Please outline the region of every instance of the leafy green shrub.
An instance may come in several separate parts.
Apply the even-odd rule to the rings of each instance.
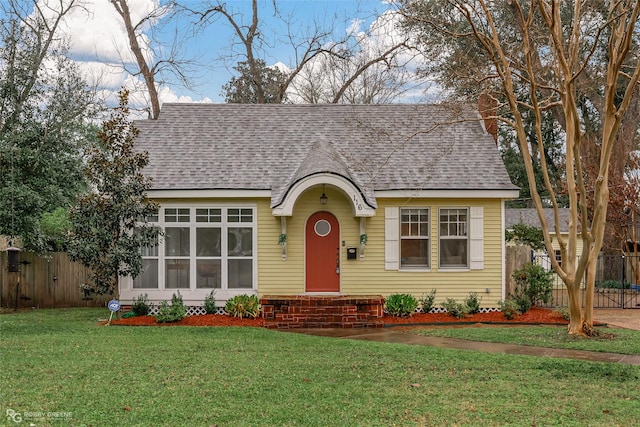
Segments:
[[[502,300],[498,302],[501,310],[506,319],[510,320],[514,318],[521,313],[519,310],[519,306],[515,300],[511,299],[505,299],[507,300]]]
[[[183,299],[179,291],[178,290],[178,294],[173,294],[170,306],[166,301],[162,301],[159,306],[159,310],[156,316],[157,322],[164,323],[176,322],[179,321],[185,317],[187,309],[184,304]]]
[[[138,315],[133,311],[129,311],[124,313],[120,316],[123,318],[128,318],[135,317]]]
[[[251,295],[244,294],[240,295],[237,295],[226,301],[225,310],[229,316],[242,318],[245,317],[258,318],[260,311],[259,298],[255,295]]]
[[[209,314],[215,314],[217,310],[216,304],[215,301],[215,290],[213,290],[205,297],[204,302],[204,308],[206,313]]]
[[[132,311],[135,315],[140,316],[147,315],[150,311],[153,305],[153,304],[149,303],[148,299],[148,295],[146,293],[143,295],[138,295],[134,300],[132,306]]]
[[[515,287],[514,292],[510,295],[514,302],[516,303],[521,314],[526,312],[532,307],[532,302],[530,297],[526,291],[526,285],[521,283],[517,283]]]
[[[385,306],[387,313],[392,316],[399,317],[407,317],[413,314],[418,306],[418,301],[413,295],[407,294],[392,294],[386,299]]]
[[[552,298],[553,282],[553,272],[545,270],[542,266],[531,263],[526,263],[522,268],[514,271],[512,275],[516,283],[516,287],[520,286],[522,292],[526,294],[532,304],[536,304],[540,302],[547,303],[551,302]]]
[[[419,303],[423,313],[429,313],[432,309],[434,305],[436,292],[436,289],[432,289],[430,293],[426,294],[423,294],[421,298],[419,298]]]
[[[559,307],[555,309],[556,312],[561,315],[564,320],[569,321],[570,319],[570,312],[568,307],[564,306],[565,307]]]
[[[480,312],[480,303],[482,299],[482,298],[477,296],[479,295],[475,292],[470,292],[469,297],[465,299],[465,304],[468,309],[468,313],[471,314],[475,314]]]
[[[469,308],[465,304],[459,303],[453,298],[448,298],[442,303],[442,307],[446,309],[448,314],[452,316],[457,318],[461,318],[465,317],[468,313]]]

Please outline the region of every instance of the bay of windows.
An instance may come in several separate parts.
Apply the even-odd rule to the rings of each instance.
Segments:
[[[133,288],[166,289],[252,289],[254,285],[255,212],[254,208],[219,207],[209,208],[161,208],[158,223],[165,233],[157,246],[142,249],[143,263],[143,273],[134,280]]]

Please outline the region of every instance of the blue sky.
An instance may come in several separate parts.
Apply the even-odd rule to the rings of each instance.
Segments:
[[[294,31],[301,35],[309,32],[315,23],[325,28],[334,28],[334,40],[341,39],[356,21],[362,29],[368,27],[380,13],[388,8],[387,4],[380,0],[281,0],[277,2],[277,11],[282,18],[275,16],[272,0],[259,0],[259,16],[261,23],[261,33],[266,41],[264,47],[255,52],[270,65],[280,61],[290,67],[294,65],[294,51],[289,42],[284,39],[288,31]],[[216,102],[224,102],[220,94],[223,85],[229,81],[232,76],[232,68],[238,60],[245,58],[234,56],[245,51],[237,44],[238,40],[227,21],[220,17],[205,28],[189,43],[189,47],[194,56],[200,57],[203,63],[212,68],[200,81],[201,85],[196,92],[184,91],[185,94],[204,95]],[[249,24],[251,17],[251,1],[247,0],[226,1],[228,8],[238,14],[240,24]],[[180,28],[189,28],[189,23],[182,19]],[[292,22],[289,26],[283,19]],[[193,2],[195,8],[198,2]]]
[[[295,52],[287,36],[290,31],[299,41],[313,32],[314,26],[331,31],[325,42],[343,39],[347,33],[356,34],[361,47],[369,52],[389,45],[398,34],[388,20],[378,19],[390,7],[387,0],[277,0],[277,15],[272,0],[259,0],[260,33],[264,44],[256,43],[254,53],[270,66],[280,62],[291,68],[295,65]],[[210,20],[206,26],[194,29],[192,17],[182,15],[178,20],[161,19],[159,24],[145,26],[141,40],[160,40],[150,44],[153,59],[165,58],[174,41],[178,39],[177,50],[182,58],[196,61],[188,74],[192,88],[186,88],[170,74],[165,74],[160,86],[160,102],[225,102],[221,87],[232,78],[234,65],[245,59],[244,52],[232,28],[223,16]],[[85,7],[75,9],[67,15],[59,30],[70,43],[69,55],[78,63],[91,85],[98,87],[108,104],[115,104],[117,91],[124,86],[130,90],[132,106],[144,108],[148,104],[142,79],[134,74],[138,69],[131,54],[123,23],[108,0],[77,0]],[[168,0],[129,0],[132,19],[135,23]],[[251,0],[226,0],[225,3],[240,25],[248,24],[251,18]],[[182,0],[182,4],[195,10],[203,10],[203,1],[216,2],[218,0]],[[424,94],[423,89],[413,88],[411,95],[404,98],[402,102],[418,102]],[[58,5],[58,0],[38,0],[40,4]],[[24,0],[27,5],[31,0]],[[374,22],[381,25],[372,26]]]
[[[184,39],[178,46],[179,56],[196,61],[189,75],[194,88],[190,90],[183,87],[170,74],[160,90],[161,101],[223,102],[222,86],[232,78],[233,66],[244,57],[238,55],[242,50],[237,44],[238,39],[226,19],[220,16],[195,32],[190,18],[184,16],[165,25],[155,25],[146,27],[143,35],[157,38],[161,43],[151,45],[156,52],[170,49],[174,39]],[[107,0],[81,0],[84,8],[77,8],[67,15],[60,29],[62,34],[70,43],[70,55],[82,68],[90,82],[103,90],[105,98],[112,98],[120,87],[127,86],[132,92],[132,100],[136,102],[135,94],[140,93],[139,101],[143,104],[140,78],[131,74],[136,68],[128,46],[128,42],[121,19]],[[351,27],[366,29],[388,6],[384,0],[277,0],[277,15],[272,0],[259,0],[260,31],[264,44],[256,46],[255,53],[270,65],[281,62],[289,66],[294,65],[294,51],[289,42],[285,40],[288,30],[301,37],[315,25],[325,28],[333,28],[333,36],[335,40],[342,38]],[[167,0],[128,0],[133,22],[137,22]],[[226,0],[227,9],[234,13],[241,25],[248,23],[251,18],[251,0]],[[197,10],[202,10],[202,0],[183,0],[183,4]],[[57,1],[38,0],[40,4],[57,5]],[[155,58],[168,55],[155,54]]]

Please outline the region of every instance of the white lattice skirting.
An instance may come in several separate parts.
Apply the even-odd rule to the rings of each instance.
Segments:
[[[187,316],[196,315],[202,315],[206,314],[205,308],[202,306],[188,306],[186,314]],[[149,315],[156,315],[159,310],[159,306],[153,306],[149,311]],[[227,315],[226,311],[222,307],[218,307],[214,314],[221,315]]]

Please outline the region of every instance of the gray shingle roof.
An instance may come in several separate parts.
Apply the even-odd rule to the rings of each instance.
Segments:
[[[474,110],[457,111],[438,105],[352,105],[318,104],[303,105],[179,104],[165,103],[158,119],[135,122],[141,133],[136,141],[137,149],[149,151],[150,162],[145,172],[153,178],[153,189],[266,189],[272,191],[272,205],[277,205],[295,182],[309,175],[323,172],[341,175],[359,187],[368,203],[375,207],[374,190],[512,190],[518,188],[511,183],[492,138],[477,120],[460,121],[464,118],[479,118]]]
[[[505,228],[510,229],[516,224],[521,222],[527,226],[541,228],[540,219],[539,219],[536,208],[511,208],[505,210]],[[570,216],[570,212],[568,208],[559,208],[559,224],[561,229],[560,233],[567,233]],[[553,209],[549,208],[543,209],[548,226],[551,231],[554,231],[554,216]]]

